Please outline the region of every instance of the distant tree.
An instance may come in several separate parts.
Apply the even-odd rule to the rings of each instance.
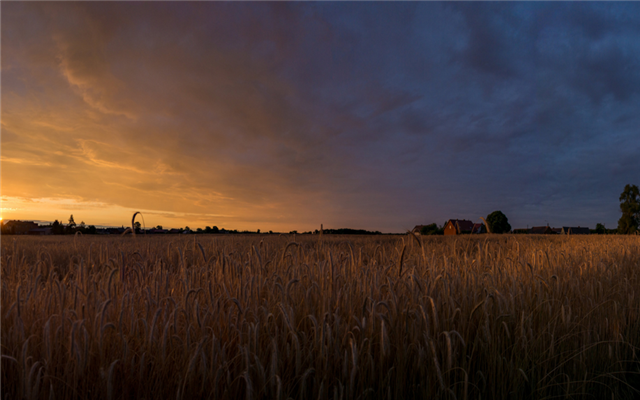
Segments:
[[[158,225],[157,224],[156,229],[162,230],[163,229],[162,225]]]
[[[257,233],[260,234],[260,229],[257,229]]]
[[[212,233],[219,233],[220,231],[218,227],[217,226],[213,226],[211,232]]]
[[[598,234],[604,234],[606,231],[605,227],[602,223],[598,223],[596,224],[595,233]]]
[[[52,234],[56,235],[60,235],[64,233],[64,226],[57,220],[55,220],[52,225]]]
[[[438,227],[436,223],[432,223],[421,228],[420,233],[422,235],[434,235],[438,234]]]
[[[205,233],[212,233],[212,230],[210,226],[206,226],[206,228],[204,230]]]
[[[97,232],[97,230],[95,226],[93,225],[89,225],[86,230],[86,233],[89,234],[96,234]]]
[[[511,230],[511,226],[508,221],[508,218],[500,211],[495,211],[487,216],[486,221],[489,226],[491,233],[506,233]]]
[[[638,187],[639,186],[627,184],[624,189],[619,198],[620,202],[620,208],[622,215],[618,222],[618,233],[623,234],[632,234],[639,230],[638,229],[640,224],[640,191]]]
[[[197,228],[196,232],[199,233],[203,233],[203,232],[202,228]]]
[[[68,234],[72,234],[75,232],[76,228],[76,223],[75,223],[73,215],[71,214],[68,221],[68,225],[65,227],[64,232],[64,233]]]

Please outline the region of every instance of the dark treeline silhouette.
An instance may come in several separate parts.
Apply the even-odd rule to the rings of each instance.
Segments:
[[[71,215],[66,225],[60,221],[56,220],[52,223],[45,225],[39,225],[32,221],[7,221],[2,224],[1,234],[5,235],[18,234],[41,235],[47,235],[51,234],[56,235],[74,234],[79,231],[82,234],[98,234],[98,229],[93,225],[86,225],[83,221],[76,225],[73,215]]]
[[[362,229],[340,228],[338,229],[323,229],[322,232],[324,234],[331,234],[352,235],[379,235],[382,233],[379,231],[369,231]],[[320,232],[318,229],[313,232],[315,234],[319,234]],[[305,233],[311,233],[310,231]]]

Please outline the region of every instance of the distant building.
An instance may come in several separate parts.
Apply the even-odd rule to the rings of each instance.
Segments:
[[[548,226],[539,226],[537,227],[532,227],[529,231],[530,234],[555,234],[554,230]]]
[[[560,234],[569,235],[588,235],[590,234],[590,230],[589,228],[581,227],[562,227],[561,230]]]
[[[165,234],[170,232],[166,229],[163,229],[153,228],[148,230],[147,229],[146,233],[151,234]]]
[[[38,228],[32,229],[28,231],[28,235],[51,235],[52,233],[52,228],[50,227],[42,227]]]
[[[176,228],[173,228],[169,230],[168,233],[173,234],[180,234],[181,232],[181,230]]]
[[[39,227],[36,222],[30,221],[9,220],[3,223],[2,228],[2,233],[9,234],[22,235],[26,235],[30,230],[35,229]]]
[[[474,222],[467,220],[449,219],[445,225],[444,230],[444,235],[456,235],[464,233],[472,233],[474,228]]]
[[[486,228],[486,226],[482,223],[474,223],[473,226],[471,234],[480,234],[487,233]]]

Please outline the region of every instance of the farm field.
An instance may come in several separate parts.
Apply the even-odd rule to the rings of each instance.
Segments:
[[[394,399],[431,398],[453,399],[638,398],[640,394],[640,292],[640,238],[625,236],[575,236],[487,235],[452,237],[292,235],[139,235],[135,237],[87,236],[1,237],[1,393],[3,399],[192,399]]]

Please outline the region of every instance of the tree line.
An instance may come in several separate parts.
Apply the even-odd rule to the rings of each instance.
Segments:
[[[640,191],[637,185],[627,184],[619,197],[621,217],[618,221],[617,229],[606,229],[603,223],[597,223],[592,233],[601,234],[635,234],[640,233]],[[55,235],[82,233],[83,234],[98,234],[98,229],[93,225],[86,225],[83,221],[76,225],[73,215],[70,215],[67,225],[56,219],[51,225],[41,227],[51,227],[51,233]],[[505,214],[500,211],[493,211],[484,220],[491,233],[506,233],[511,232],[511,227]],[[228,230],[214,226],[192,230],[188,227],[176,230],[182,233],[205,233],[209,234],[224,233],[260,233],[259,228],[256,232],[248,231]],[[323,234],[382,234],[378,231],[373,232],[359,229],[342,228],[344,229],[324,229]],[[439,226],[434,223],[421,227],[420,235],[444,235],[444,225]],[[139,222],[135,222],[135,232],[141,232],[142,228]],[[5,230],[3,226],[2,234],[9,234]],[[320,232],[316,230],[315,232],[303,232],[310,234]],[[163,229],[159,224],[156,229]],[[289,233],[297,233],[296,230]]]

